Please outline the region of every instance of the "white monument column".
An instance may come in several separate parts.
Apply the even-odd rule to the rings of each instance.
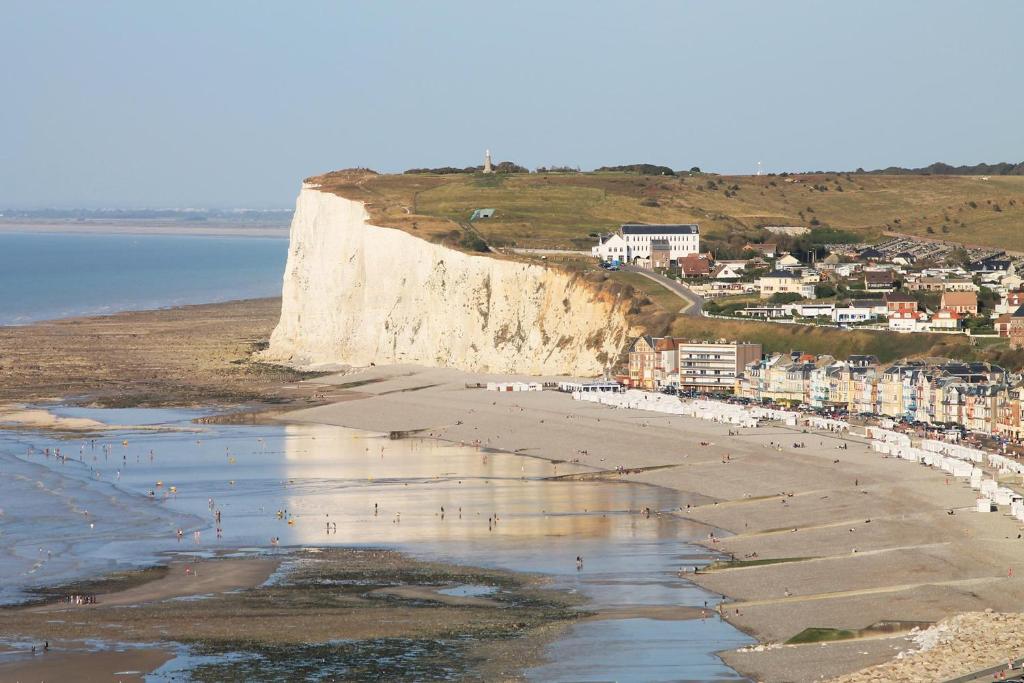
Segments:
[[[490,149],[485,151],[485,156],[483,172],[484,173],[488,174],[493,172]]]

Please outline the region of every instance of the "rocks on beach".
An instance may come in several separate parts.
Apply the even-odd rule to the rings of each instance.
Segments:
[[[883,681],[902,681],[908,683],[929,683],[953,678],[1006,663],[1021,656],[1024,643],[1024,613],[997,613],[989,611],[964,613],[941,621],[932,627],[912,634],[909,638],[915,645],[912,649],[903,652],[894,660],[853,673],[832,679],[832,683],[877,683]]]

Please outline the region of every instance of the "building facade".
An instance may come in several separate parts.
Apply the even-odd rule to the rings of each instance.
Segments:
[[[760,358],[762,354],[761,344],[738,342],[715,343],[699,342],[679,342],[678,344],[678,380],[677,384],[680,388],[719,393],[730,393],[734,391],[736,381],[747,364]]]
[[[760,277],[755,283],[760,293],[760,297],[764,299],[770,298],[776,294],[796,294],[805,299],[816,299],[814,283],[804,282],[800,276],[789,271],[777,270]]]
[[[730,393],[734,391],[737,379],[747,364],[760,358],[762,351],[761,345],[741,342],[695,342],[669,337],[656,338],[645,336],[637,338],[629,350],[629,382],[632,387],[656,390],[670,386],[682,389],[713,393]]]
[[[600,237],[599,244],[592,248],[592,255],[604,261],[615,261],[637,265],[650,265],[654,251],[652,243],[657,240],[659,245],[663,242],[668,244],[668,259],[673,260],[700,252],[700,238],[698,224],[667,224],[661,225],[625,224],[620,227],[619,233]]]

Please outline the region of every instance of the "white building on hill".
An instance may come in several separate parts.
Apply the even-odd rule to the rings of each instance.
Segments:
[[[700,253],[699,227],[695,224],[651,225],[623,224],[618,233],[599,237],[599,245],[592,247],[592,255],[603,260],[642,265],[649,261],[652,254],[651,243],[655,240],[663,240],[669,244],[669,258],[673,261],[681,257]]]

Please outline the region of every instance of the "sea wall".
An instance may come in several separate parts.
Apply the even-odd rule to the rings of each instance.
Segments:
[[[578,276],[555,268],[466,253],[428,242],[398,229],[374,226],[363,203],[321,191],[308,183],[301,189],[291,227],[289,254],[283,282],[281,317],[262,359],[302,367],[410,363],[486,372],[591,376],[600,374],[615,359],[627,340],[626,304]]]

